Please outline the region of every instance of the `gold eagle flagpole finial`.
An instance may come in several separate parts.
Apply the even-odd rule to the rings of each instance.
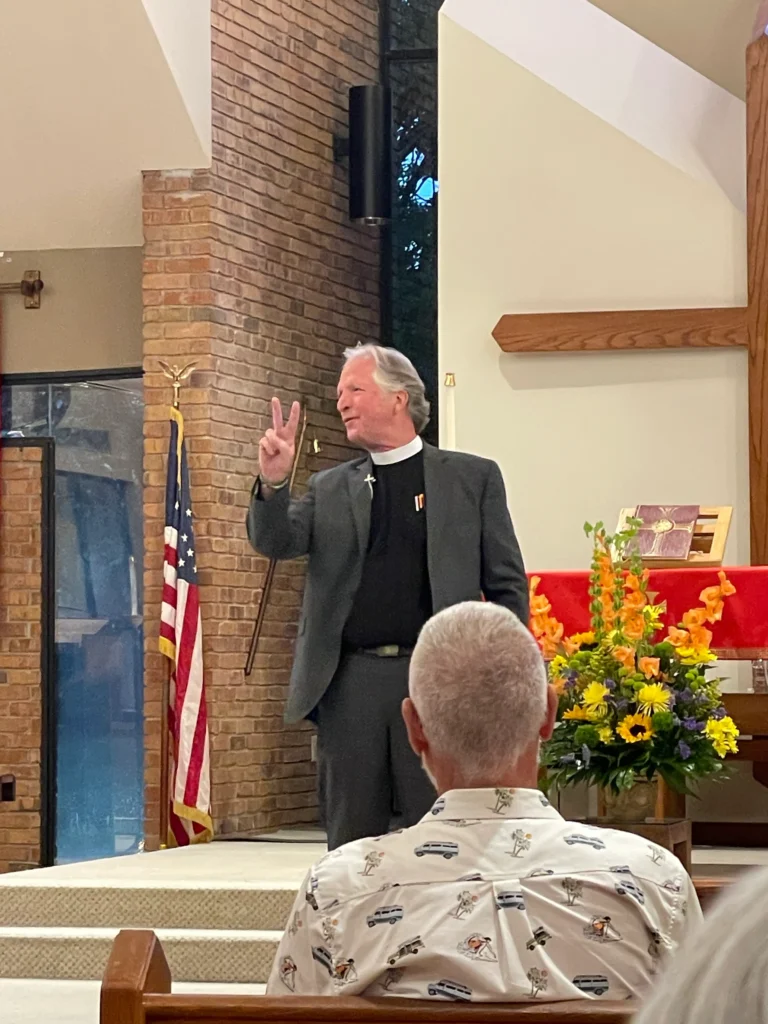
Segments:
[[[179,409],[179,394],[183,382],[187,380],[198,364],[195,362],[188,363],[180,368],[176,365],[170,365],[162,360],[157,360],[165,377],[172,382],[174,394],[173,397],[173,408]]]

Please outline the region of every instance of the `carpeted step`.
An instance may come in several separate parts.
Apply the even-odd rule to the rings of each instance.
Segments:
[[[266,982],[281,935],[280,930],[155,929],[162,943],[174,982],[259,984]],[[96,980],[102,977],[118,928],[5,927],[0,929],[0,977],[11,979],[42,979]]]

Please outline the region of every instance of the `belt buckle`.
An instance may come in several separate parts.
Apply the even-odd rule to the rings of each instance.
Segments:
[[[379,657],[396,657],[400,654],[400,649],[399,645],[384,645],[375,648],[375,654]]]

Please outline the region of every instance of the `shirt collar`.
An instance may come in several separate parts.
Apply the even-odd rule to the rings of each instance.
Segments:
[[[431,822],[443,820],[489,819],[530,818],[561,818],[559,813],[539,790],[524,789],[495,788],[497,789],[470,789],[452,790],[439,797],[424,817],[421,822]]]
[[[397,448],[382,452],[370,452],[372,461],[376,465],[391,465],[405,460],[415,455],[423,449],[423,442],[421,437],[417,435],[411,441],[404,445]]]

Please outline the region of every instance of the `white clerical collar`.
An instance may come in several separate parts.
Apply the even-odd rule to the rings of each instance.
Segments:
[[[420,452],[423,448],[423,442],[421,437],[417,435],[411,441],[404,445],[397,448],[382,452],[372,452],[371,455],[372,460],[375,465],[391,465],[405,460]]]

